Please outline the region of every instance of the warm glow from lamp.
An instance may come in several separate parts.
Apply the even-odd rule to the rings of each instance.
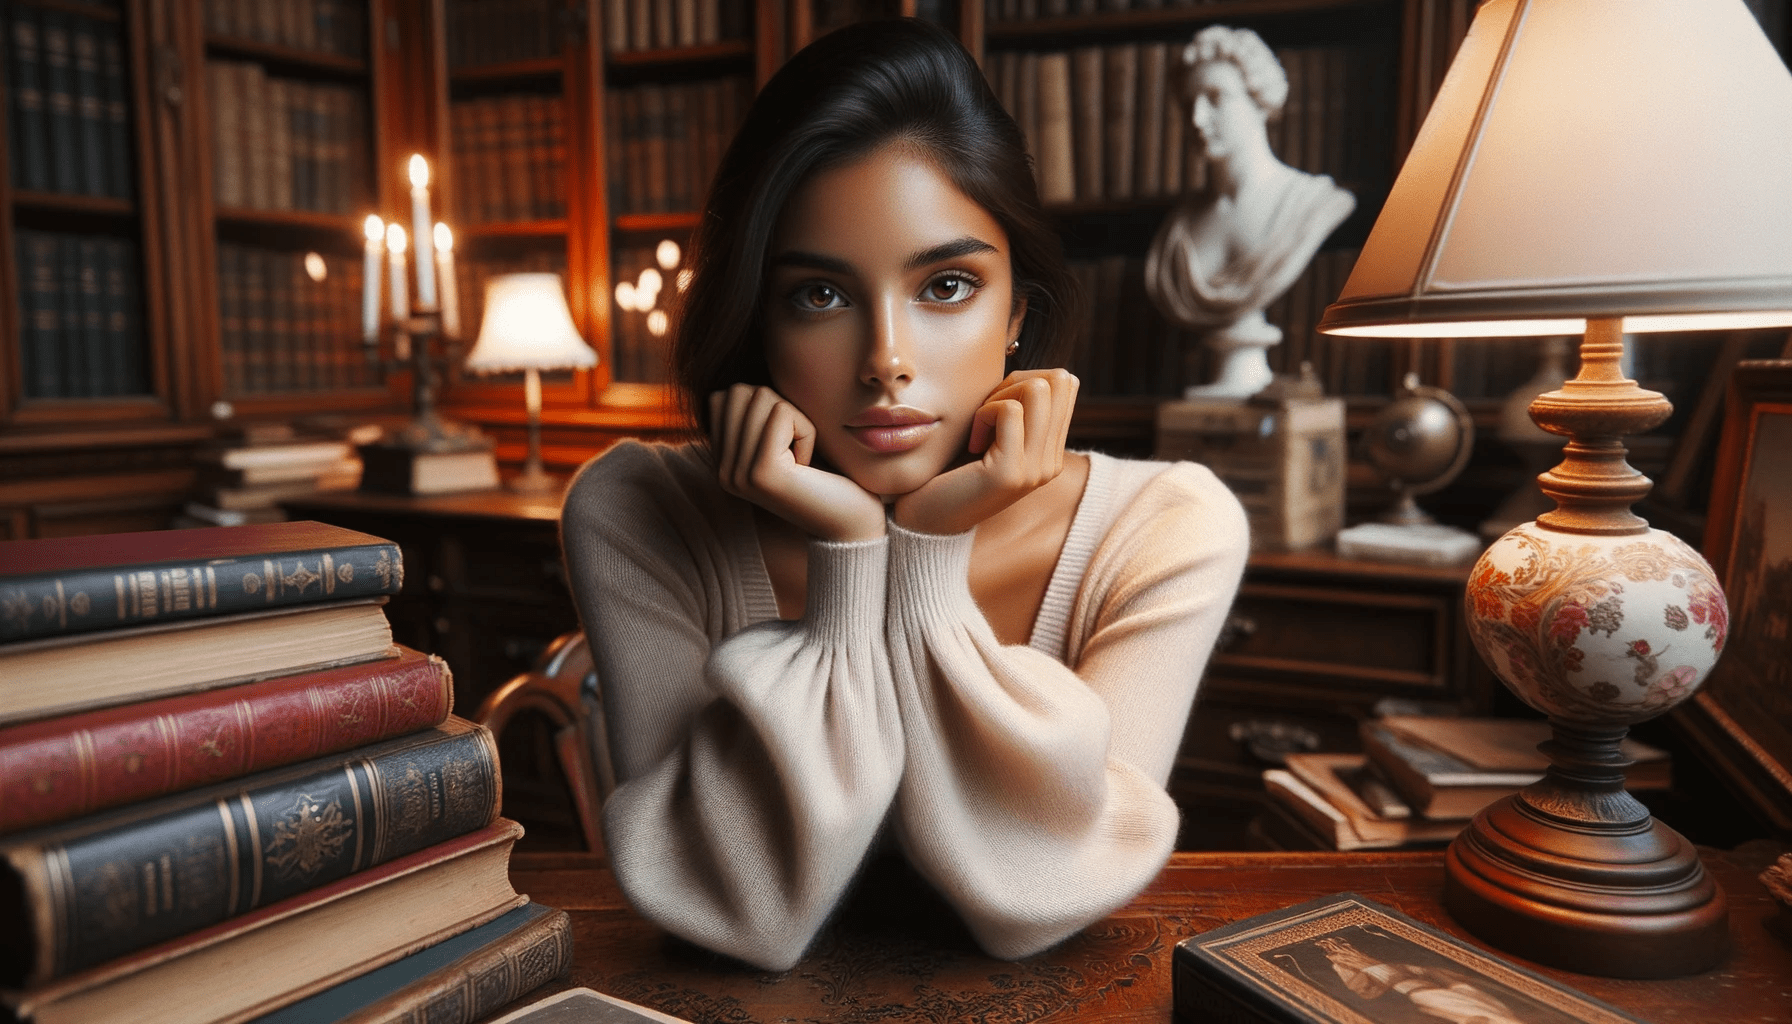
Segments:
[[[413,154],[409,160],[408,171],[409,180],[413,187],[418,188],[426,187],[430,180],[430,173],[427,161],[421,154]]]
[[[533,493],[555,490],[557,482],[543,470],[540,452],[540,420],[541,398],[539,371],[546,369],[587,368],[597,365],[597,354],[585,344],[574,323],[557,273],[521,273],[495,276],[487,284],[484,317],[478,340],[464,366],[477,374],[521,370],[525,372],[525,398],[528,428],[528,454],[525,470],[510,482],[511,489]]]

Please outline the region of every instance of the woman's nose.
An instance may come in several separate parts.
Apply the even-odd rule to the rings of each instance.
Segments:
[[[911,328],[903,314],[905,304],[896,298],[876,302],[865,360],[861,370],[861,379],[865,384],[888,385],[910,381],[914,373]]]

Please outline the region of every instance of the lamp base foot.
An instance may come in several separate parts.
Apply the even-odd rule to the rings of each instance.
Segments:
[[[513,492],[525,494],[538,494],[556,492],[561,488],[561,482],[558,478],[543,471],[540,464],[530,466],[507,482],[506,487]]]
[[[1446,863],[1444,906],[1466,929],[1498,948],[1540,963],[1604,977],[1659,979],[1701,972],[1719,964],[1730,948],[1725,895],[1701,865],[1691,842],[1646,814],[1627,820],[1590,820],[1575,811],[1611,802],[1547,779],[1484,810],[1449,847]]]

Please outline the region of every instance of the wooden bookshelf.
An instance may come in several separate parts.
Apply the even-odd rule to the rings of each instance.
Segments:
[[[754,44],[751,40],[737,39],[703,45],[634,51],[624,50],[607,54],[607,63],[612,68],[625,68],[633,70],[660,70],[710,64],[749,62],[754,54]]]
[[[453,82],[474,82],[501,83],[558,76],[565,70],[563,58],[556,56],[521,59],[470,66],[457,67],[448,72]]]
[[[1373,5],[1387,0],[1210,0],[1194,6],[1178,6],[1021,20],[991,20],[985,26],[985,42],[1013,43],[1072,38],[1092,40],[1185,30],[1203,24],[1251,22],[1264,18],[1312,14]]]
[[[370,65],[367,60],[316,50],[234,36],[207,34],[205,38],[206,52],[211,55],[254,60],[285,71],[309,72],[351,78],[364,78],[370,73]]]
[[[613,225],[616,232],[640,234],[667,232],[688,232],[694,230],[700,221],[702,215],[696,211],[678,211],[680,212],[621,214],[614,218]]]
[[[129,198],[19,189],[12,191],[12,202],[15,207],[57,213],[124,218],[135,217],[135,203]]]

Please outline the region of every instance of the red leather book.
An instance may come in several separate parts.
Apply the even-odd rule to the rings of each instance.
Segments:
[[[452,682],[448,667],[440,658],[403,648],[398,657],[0,728],[0,835],[351,749],[440,725],[452,710]]]

